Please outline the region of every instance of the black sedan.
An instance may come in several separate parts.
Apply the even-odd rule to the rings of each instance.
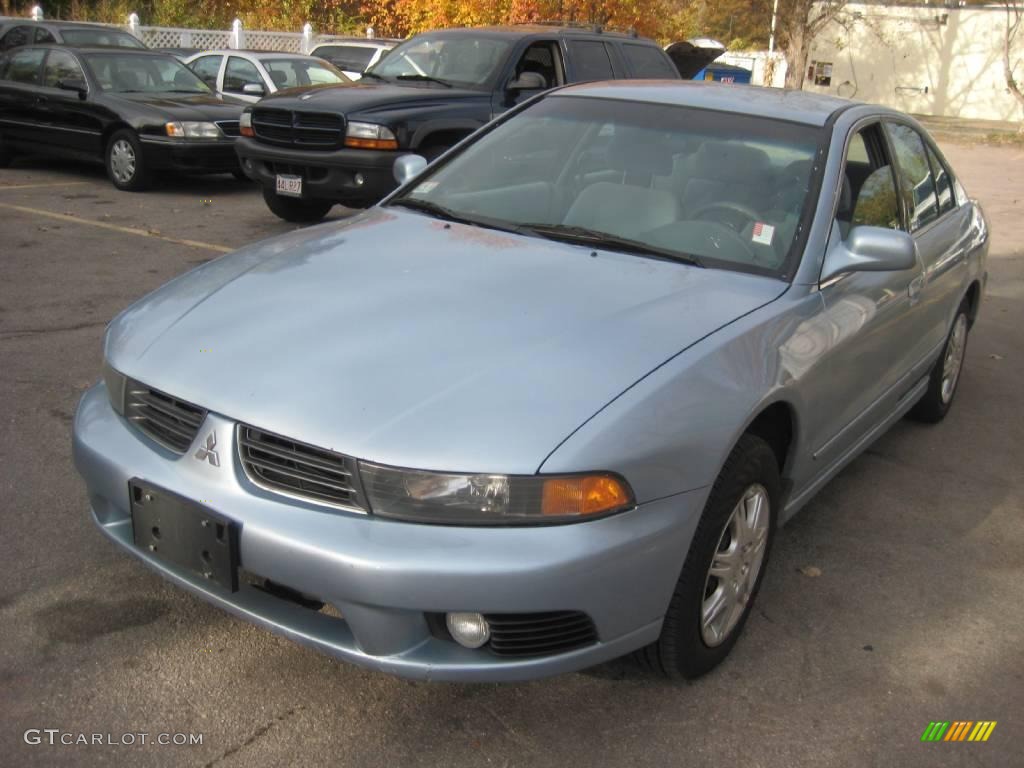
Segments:
[[[136,191],[146,188],[157,170],[196,173],[240,172],[234,149],[243,102],[217,96],[175,57],[146,50],[80,48],[45,45],[23,47],[0,54],[0,166],[6,165],[15,154],[42,154],[104,161],[111,182],[120,189]]]

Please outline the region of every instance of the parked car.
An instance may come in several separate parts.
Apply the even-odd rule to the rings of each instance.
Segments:
[[[107,47],[146,48],[145,44],[133,35],[114,26],[93,23],[58,21],[37,21],[22,19],[8,19],[0,22],[0,52],[24,45],[50,43],[81,47]]]
[[[353,81],[334,66],[323,59],[299,54],[252,51],[221,50],[203,52],[186,58],[185,63],[214,91],[250,102],[257,102],[265,96],[286,88],[347,84]]]
[[[372,67],[389,51],[401,42],[401,40],[380,38],[350,38],[340,37],[327,40],[314,47],[310,54],[329,61],[341,70],[352,80],[358,80],[366,70]]]
[[[182,47],[167,47],[165,48],[161,48],[151,49],[159,52],[169,54],[174,56],[183,62],[194,55],[202,52],[201,49]]]
[[[504,27],[441,30],[419,35],[397,46],[353,87],[273,95],[246,112],[237,149],[245,172],[262,186],[265,202],[275,214],[288,221],[317,221],[336,203],[359,208],[375,203],[396,186],[390,169],[398,153],[414,151],[433,159],[502,112],[551,87],[569,82],[614,78],[680,78],[669,56],[650,40],[591,28],[520,25]]]
[[[377,207],[340,222],[285,235],[199,267],[124,310],[106,331],[104,380],[85,393],[74,420],[74,453],[100,531],[167,579],[226,610],[341,659],[410,678],[514,681],[575,670],[633,651],[656,671],[675,678],[701,675],[726,658],[749,615],[779,526],[904,413],[937,423],[955,401],[968,336],[985,292],[988,232],[985,219],[922,126],[898,111],[807,93],[719,84],[621,82],[571,86],[548,93],[498,119],[430,166],[413,154],[395,161],[404,185]]]
[[[42,154],[104,161],[111,182],[121,190],[144,190],[159,170],[197,173],[240,173],[233,147],[244,102],[218,97],[175,57],[146,50],[101,48],[75,48],[45,45],[20,47],[0,55],[0,165],[7,165],[15,154]]]

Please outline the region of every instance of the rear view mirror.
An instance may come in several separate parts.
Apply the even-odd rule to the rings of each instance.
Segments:
[[[399,157],[395,160],[393,168],[393,174],[395,179],[400,185],[404,184],[419,175],[427,167],[427,160],[422,156],[415,154],[407,154]]]
[[[518,78],[512,81],[506,88],[510,91],[537,90],[544,90],[548,87],[545,77],[539,73],[530,71],[526,71],[521,73]]]
[[[844,273],[866,271],[899,271],[913,268],[916,263],[916,245],[912,237],[906,232],[880,227],[858,226],[851,229],[844,242],[835,245],[826,256],[821,276],[821,282]]]
[[[62,90],[73,91],[78,93],[79,97],[84,99],[87,94],[88,90],[87,84],[84,80],[75,78],[76,79],[62,79],[57,81],[57,87]]]
[[[265,89],[262,84],[254,83],[246,83],[242,90],[243,94],[253,96],[261,96],[265,95]]]

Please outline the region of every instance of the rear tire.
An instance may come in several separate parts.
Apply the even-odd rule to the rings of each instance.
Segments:
[[[907,414],[911,419],[925,423],[937,423],[944,419],[952,405],[962,372],[970,325],[970,306],[966,298],[958,309],[945,344],[929,375],[929,384],[926,393]]]
[[[105,154],[105,163],[108,176],[115,187],[124,191],[141,191],[148,188],[150,181],[145,162],[141,145],[135,133],[127,128],[115,132],[109,139]]]
[[[737,640],[750,613],[766,568],[774,535],[781,485],[776,457],[767,443],[759,437],[747,434],[742,436],[725,463],[714,485],[691,543],[657,641],[636,653],[641,664],[657,674],[673,679],[692,679],[705,674],[724,660]]]
[[[331,201],[314,199],[308,200],[279,196],[271,188],[263,187],[263,197],[268,207],[277,216],[287,221],[295,223],[309,223],[321,221],[335,204]]]

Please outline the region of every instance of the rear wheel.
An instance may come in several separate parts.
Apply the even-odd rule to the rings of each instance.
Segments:
[[[929,385],[926,393],[911,410],[908,415],[913,419],[927,423],[936,423],[942,420],[948,412],[954,399],[962,370],[965,355],[969,329],[969,302],[965,299],[959,307],[942,352],[933,367],[929,377]]]
[[[762,579],[772,543],[781,486],[775,454],[765,441],[752,435],[744,435],[730,455],[714,485],[692,541],[657,641],[638,652],[640,662],[657,673],[670,678],[695,678],[708,672],[724,660],[737,640],[748,617]]]
[[[263,187],[263,196],[267,205],[274,214],[287,221],[295,223],[308,223],[321,221],[335,204],[331,201],[314,199],[308,200],[296,198],[291,198],[278,195],[271,188]]]
[[[134,131],[123,129],[114,133],[108,142],[105,157],[107,174],[114,186],[124,191],[140,191],[149,187],[149,179],[140,142]]]

